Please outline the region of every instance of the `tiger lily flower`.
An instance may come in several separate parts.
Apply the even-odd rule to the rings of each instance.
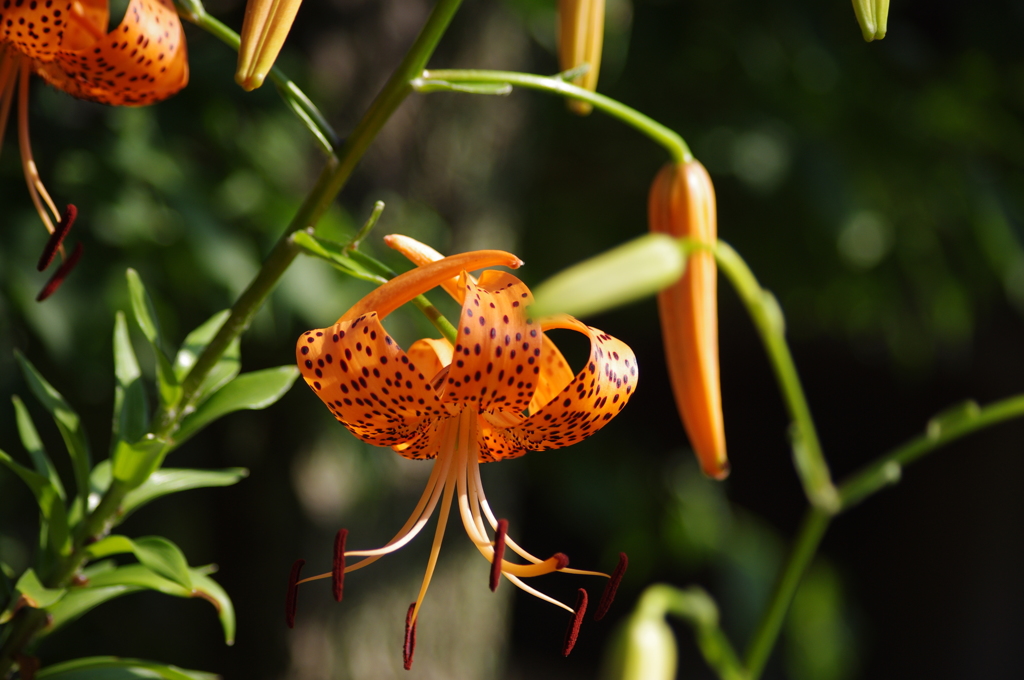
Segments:
[[[52,85],[75,97],[117,106],[143,106],[167,98],[184,87],[188,80],[187,54],[183,30],[172,0],[131,0],[119,26],[108,34],[109,9],[107,0],[4,0],[0,13],[0,142],[17,91],[18,101],[18,139],[24,173],[31,198],[47,231],[53,234],[62,217],[40,178],[32,153],[29,138],[28,95],[30,74],[35,73]]]
[[[501,251],[477,251],[443,258],[432,250],[408,239],[398,244],[414,244],[406,254],[421,265],[385,283],[346,312],[333,326],[304,333],[297,342],[296,358],[304,380],[338,420],[362,442],[389,447],[407,459],[435,461],[425,491],[405,525],[384,547],[370,550],[345,550],[346,532],[339,532],[333,571],[299,581],[298,562],[289,583],[288,621],[294,622],[295,587],[302,582],[333,577],[338,601],[344,574],[363,567],[404,546],[416,536],[439,506],[439,519],[424,579],[406,618],[405,667],[411,667],[416,620],[436,564],[451,506],[455,502],[469,538],[489,563],[492,591],[503,576],[522,590],[573,614],[562,652],[571,651],[586,604],[586,591],[581,588],[576,608],[568,606],[527,585],[522,579],[557,572],[610,578],[597,610],[597,619],[606,611],[625,568],[625,555],[613,575],[567,568],[568,558],[560,553],[543,560],[522,549],[507,533],[508,521],[498,519],[490,508],[481,483],[480,463],[499,461],[573,444],[597,432],[624,407],[636,386],[637,370],[634,353],[622,342],[565,314],[538,321],[527,316],[532,295],[520,279],[503,271],[485,270],[477,281],[467,272],[496,265],[515,269],[523,263],[514,255]],[[380,321],[394,309],[436,286],[443,286],[462,306],[454,347],[445,339],[419,339],[404,352],[385,330]],[[577,331],[591,338],[591,354],[587,366],[576,376],[545,331],[558,328]],[[504,560],[505,547],[519,555],[526,564]],[[346,566],[352,556],[364,558]]]
[[[563,72],[571,70],[585,63],[590,67],[586,72],[572,80],[574,84],[594,92],[598,81],[603,43],[605,8],[605,0],[559,0],[558,11],[559,24],[558,41],[560,68]],[[567,99],[567,106],[574,114],[586,116],[592,111],[592,105],[581,100]]]
[[[658,302],[667,361],[676,402],[686,430],[704,473],[716,479],[724,479],[729,472],[724,432],[719,373],[717,301],[717,269],[713,253],[696,249],[689,256],[685,273],[677,283],[659,293]],[[668,234],[674,237],[687,237],[713,245],[718,237],[714,187],[706,170],[700,162],[692,160],[684,163],[668,163],[657,175],[649,195],[649,226],[651,232]]]

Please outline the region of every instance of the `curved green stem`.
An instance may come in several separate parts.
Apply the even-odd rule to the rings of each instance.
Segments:
[[[679,134],[634,109],[606,96],[578,87],[558,77],[548,77],[526,73],[484,70],[426,70],[411,83],[418,92],[448,91],[467,91],[452,85],[457,84],[505,84],[554,93],[564,97],[586,101],[595,107],[633,127],[667,149],[676,162],[687,162],[694,159],[690,149]]]

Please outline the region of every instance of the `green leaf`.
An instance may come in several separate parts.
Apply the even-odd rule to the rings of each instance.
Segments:
[[[58,555],[66,555],[70,553],[71,547],[66,509],[62,497],[49,479],[17,463],[5,451],[0,450],[0,463],[5,465],[22,479],[32,492],[38,503],[43,519],[47,526],[48,546],[49,550]]]
[[[61,600],[47,608],[47,612],[50,616],[47,627],[42,634],[48,635],[76,620],[87,612],[108,601],[127,594],[143,590],[141,586],[119,585],[99,587],[79,587],[71,588]]]
[[[244,374],[233,380],[212,396],[184,419],[175,437],[175,446],[179,445],[209,423],[226,414],[243,409],[256,410],[264,409],[279,400],[290,388],[300,373],[295,366],[288,365]]]
[[[248,476],[248,470],[244,468],[232,468],[221,470],[165,469],[156,470],[142,485],[128,493],[122,503],[122,520],[140,507],[160,497],[181,491],[199,488],[229,486]]]
[[[165,538],[157,536],[145,537],[133,540],[121,535],[112,535],[88,546],[87,551],[93,559],[97,559],[123,553],[132,553],[144,565],[157,574],[174,582],[187,589],[192,589],[192,583],[187,562],[181,550],[173,543]]]
[[[91,460],[87,440],[78,414],[70,407],[61,394],[54,389],[38,372],[32,364],[19,351],[15,350],[15,357],[19,363],[26,381],[33,393],[55,420],[70,455],[74,472],[77,493],[71,507],[70,515],[72,519],[79,518],[83,515],[85,498],[89,488],[89,475],[91,467]]]
[[[35,677],[41,680],[135,680],[158,678],[162,680],[217,680],[220,676],[204,672],[179,668],[175,666],[165,665],[143,660],[106,656],[100,656],[77,659],[46,667],[37,672]]]
[[[188,335],[178,352],[175,359],[174,370],[179,381],[183,380],[195,364],[198,358],[215,336],[230,315],[230,310],[223,310],[215,315]],[[240,370],[240,339],[235,337],[206,377],[196,394],[196,404],[201,403],[209,395],[218,390],[237,376]]]
[[[315,236],[303,231],[294,233],[291,237],[294,243],[304,250],[309,255],[323,259],[340,270],[353,277],[380,284],[386,282],[387,279],[371,271],[350,256],[346,246],[324,239]]]
[[[37,472],[48,479],[55,489],[62,501],[67,499],[59,476],[44,449],[40,438],[29,413],[21,399],[16,394],[12,399],[16,414],[16,420],[20,438],[22,443],[32,460]]]
[[[47,607],[59,601],[67,593],[65,589],[56,589],[46,588],[39,580],[33,569],[29,568],[23,573],[15,585],[15,589],[25,601],[26,606],[39,609]]]
[[[926,434],[928,438],[933,440],[938,439],[949,432],[969,424],[977,418],[981,408],[975,400],[966,400],[949,407],[931,418],[928,422],[926,428]]]
[[[205,573],[205,567],[191,568],[190,573],[198,596],[208,600],[216,607],[225,637],[225,643],[230,646],[234,644],[236,624],[235,615],[233,604],[225,590],[215,581]]]
[[[137,442],[149,429],[149,408],[142,376],[132,344],[124,314],[120,311],[116,313],[113,343],[113,348],[116,381],[113,426],[113,440],[115,448],[118,441]]]
[[[13,592],[13,587],[15,576],[13,569],[4,562],[0,562],[0,608],[6,609],[9,605],[9,599]]]
[[[126,273],[133,312],[137,323],[151,345],[157,364],[157,375],[161,404],[165,406],[175,404],[180,395],[180,386],[169,360],[163,351],[159,327],[152,301],[145,288],[137,272],[133,269],[129,268]]]
[[[133,444],[129,444],[123,441],[118,442],[112,456],[113,463],[112,472],[114,478],[124,484],[130,489],[136,488],[145,482],[154,471],[158,469],[168,451],[167,442],[148,433],[143,439]]]

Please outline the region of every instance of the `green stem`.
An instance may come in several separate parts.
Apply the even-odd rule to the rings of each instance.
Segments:
[[[891,451],[850,477],[840,485],[839,492],[844,510],[854,505],[874,493],[898,480],[902,467],[943,446],[970,433],[1013,418],[1024,417],[1024,395],[1017,395],[984,407],[969,417],[946,424],[936,423],[936,427],[929,426],[929,433],[914,439]]]
[[[778,637],[790,605],[803,576],[814,557],[818,547],[832,516],[821,509],[812,507],[805,518],[783,570],[778,578],[768,607],[747,649],[745,657],[745,666],[750,680],[757,680],[763,671]]]
[[[750,269],[736,251],[719,240],[714,252],[718,263],[746,306],[765,346],[792,421],[791,435],[794,461],[806,494],[812,505],[833,514],[840,509],[840,500],[824,457],[806,398],[791,354],[785,339],[784,319],[777,301],[771,293],[761,288]]]
[[[454,83],[485,83],[506,84],[554,93],[568,98],[582,100],[635,128],[666,148],[676,162],[689,162],[694,157],[682,137],[672,130],[634,109],[606,96],[578,87],[558,77],[548,77],[526,73],[484,70],[432,70],[422,72],[421,76],[413,81],[413,87],[422,92],[452,90],[447,85]]]

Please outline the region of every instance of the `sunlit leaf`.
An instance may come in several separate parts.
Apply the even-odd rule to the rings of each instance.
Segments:
[[[78,414],[70,407],[61,394],[46,381],[24,355],[15,349],[15,356],[21,368],[26,381],[33,393],[55,420],[71,458],[77,490],[77,495],[71,506],[70,517],[72,523],[82,517],[84,506],[84,500],[89,488],[89,475],[91,467],[91,460],[86,436]]]
[[[48,479],[55,489],[61,500],[66,500],[65,492],[60,478],[47,454],[29,413],[21,399],[16,394],[11,398],[15,409],[17,426],[22,444],[31,458],[37,472]]]
[[[146,435],[143,439],[133,444],[122,441],[117,444],[112,456],[113,464],[112,473],[114,478],[130,489],[135,488],[144,483],[148,478],[159,466],[168,450],[166,442],[156,438],[152,435]]]
[[[92,558],[96,559],[124,553],[132,553],[144,565],[154,572],[188,589],[193,587],[186,558],[178,547],[166,538],[155,536],[145,537],[132,540],[126,536],[112,535],[88,546],[87,551]]]
[[[199,357],[230,315],[230,310],[223,310],[189,333],[178,352],[174,364],[174,370],[179,381],[183,380],[195,364]],[[218,390],[237,376],[240,370],[240,339],[236,336],[229,345],[205,378],[196,395],[196,403],[201,403],[210,394]]]
[[[180,393],[180,386],[170,362],[163,350],[159,327],[152,301],[145,288],[137,272],[133,269],[129,268],[126,273],[133,312],[138,325],[151,345],[157,363],[157,375],[161,404],[168,405],[176,403]]]
[[[244,374],[231,381],[185,418],[175,437],[175,445],[179,445],[209,423],[226,414],[243,409],[256,410],[264,409],[279,400],[290,388],[299,374],[298,370],[295,366],[289,365]]]
[[[35,677],[41,680],[150,680],[157,678],[164,680],[217,680],[219,676],[204,672],[184,669],[143,660],[101,656],[77,659],[46,667],[38,671]]]
[[[25,601],[26,606],[34,608],[45,608],[59,601],[66,593],[66,589],[56,588],[46,588],[39,580],[33,569],[29,568],[25,571],[15,584],[15,589]]]
[[[148,430],[149,408],[141,373],[131,341],[124,314],[120,311],[116,313],[113,344],[116,381],[113,426],[113,442],[124,441],[131,443],[138,441]]]
[[[244,468],[232,468],[220,470],[170,469],[164,468],[156,471],[139,487],[129,492],[122,503],[123,519],[140,507],[160,497],[181,491],[199,488],[229,486],[248,476],[248,470]]]
[[[13,472],[18,475],[29,488],[35,497],[44,521],[47,526],[48,546],[55,554],[62,555],[69,554],[71,549],[67,513],[62,497],[49,479],[17,463],[7,454],[0,449],[0,462]]]
[[[233,604],[225,590],[215,581],[205,573],[206,567],[190,568],[190,573],[196,590],[200,596],[209,601],[216,607],[225,637],[225,644],[234,645],[236,622]]]

